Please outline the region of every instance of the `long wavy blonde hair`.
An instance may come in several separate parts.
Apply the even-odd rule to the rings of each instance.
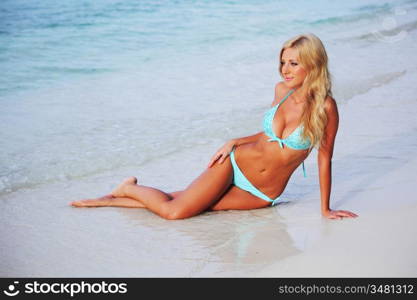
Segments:
[[[301,119],[301,123],[304,128],[302,138],[311,140],[311,148],[321,144],[323,140],[325,128],[327,124],[327,115],[325,111],[325,100],[328,95],[332,97],[331,86],[331,76],[328,70],[328,57],[323,44],[317,36],[311,33],[299,35],[286,41],[283,46],[280,52],[280,62],[285,49],[293,48],[298,50],[299,60],[302,66],[306,70],[307,74],[302,86],[305,87],[307,92],[307,97]],[[279,71],[282,77],[284,77],[282,73],[282,64],[279,63]]]

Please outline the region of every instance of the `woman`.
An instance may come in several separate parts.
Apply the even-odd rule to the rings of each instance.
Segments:
[[[218,150],[209,163],[207,169],[183,191],[167,193],[151,187],[138,185],[135,177],[127,178],[108,195],[99,198],[72,202],[72,206],[81,207],[114,206],[121,207],[144,207],[166,219],[182,219],[191,217],[208,210],[255,209],[277,204],[281,194],[294,170],[305,160],[314,146],[318,147],[319,176],[321,196],[321,212],[324,217],[331,219],[340,219],[344,217],[356,217],[357,215],[348,211],[330,209],[329,204],[331,185],[331,163],[335,139],[338,127],[338,112],[335,100],[332,98],[330,77],[327,64],[327,55],[321,40],[312,34],[300,35],[285,42],[281,50],[279,71],[284,80],[275,85],[275,97],[271,107],[266,113],[264,121],[264,130],[254,135],[231,140]]]

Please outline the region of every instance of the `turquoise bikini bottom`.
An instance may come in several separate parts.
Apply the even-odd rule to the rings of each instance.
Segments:
[[[275,198],[277,199],[272,199],[267,196],[255,187],[244,175],[239,168],[235,160],[234,153],[234,148],[230,154],[230,157],[233,169],[234,175],[233,184],[238,187],[266,201],[270,202],[272,206],[276,205],[279,201],[280,197]]]

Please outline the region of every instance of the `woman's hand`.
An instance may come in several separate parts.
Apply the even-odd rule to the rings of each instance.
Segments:
[[[328,210],[324,212],[323,211],[322,216],[327,218],[330,219],[334,219],[351,218],[355,218],[359,216],[354,213],[349,211],[341,210]]]
[[[235,140],[231,140],[221,147],[211,159],[208,165],[208,168],[212,167],[217,160],[219,164],[223,163],[224,161],[231,152],[236,143],[236,141]]]

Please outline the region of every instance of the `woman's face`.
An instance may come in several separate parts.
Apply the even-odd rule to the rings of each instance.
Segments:
[[[301,87],[307,74],[306,70],[303,67],[299,61],[298,56],[298,50],[294,48],[286,48],[283,52],[281,59],[281,73],[282,73],[285,85],[289,88],[296,88]]]

